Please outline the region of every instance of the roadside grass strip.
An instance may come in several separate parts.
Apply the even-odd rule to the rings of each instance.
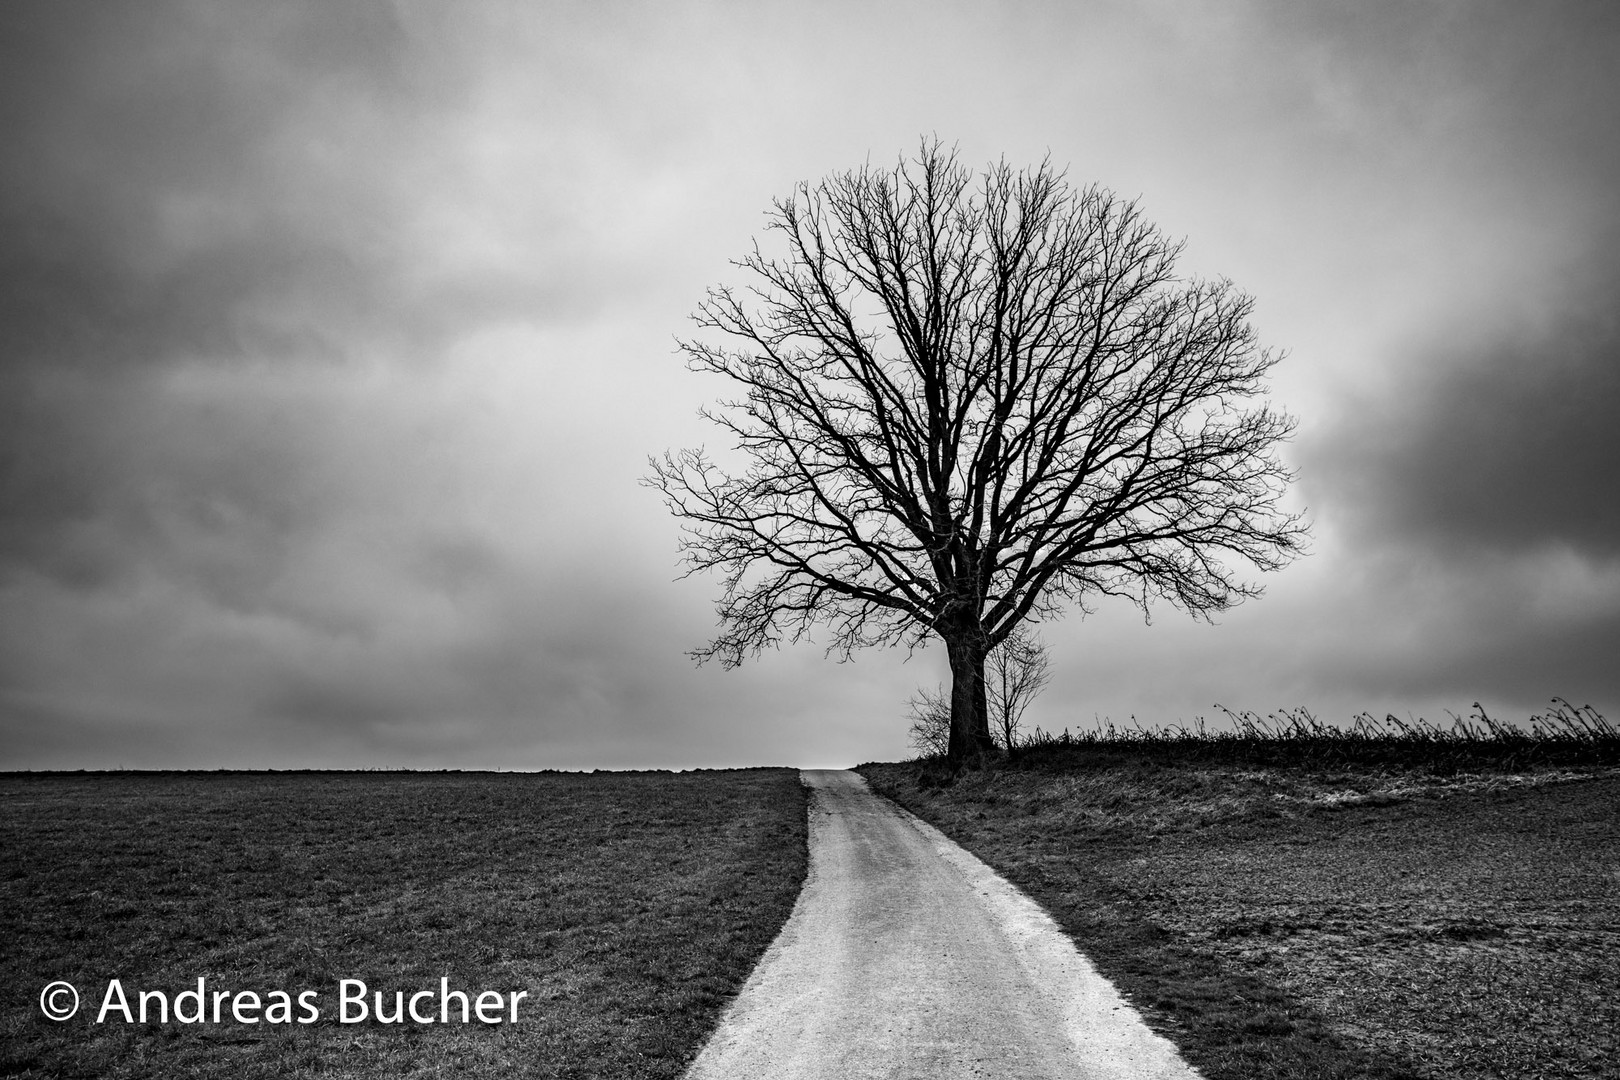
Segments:
[[[950,779],[928,762],[860,766],[874,788],[939,828],[1043,904],[1095,964],[1209,1080],[1276,1078],[1581,1078],[1611,1076],[1620,1051],[1620,777],[1604,747],[1538,767],[1502,767],[1458,771],[1444,746],[1428,761],[1409,744],[1401,765],[1366,766],[1258,765],[1255,760],[1284,759],[1297,748],[1248,745],[1237,763],[1200,749],[1178,756],[1158,742],[1137,737],[1025,749],[1013,762]]]
[[[806,871],[804,796],[795,769],[687,773],[189,773],[7,774],[0,777],[0,1075],[24,1077],[675,1077],[687,1065],[790,912]],[[82,999],[78,1014],[58,1024],[42,1016],[41,990],[56,979],[74,983]],[[365,1020],[341,1022],[339,989],[364,1002]],[[221,1016],[190,1023],[198,982]],[[135,1022],[114,1006],[95,1022],[115,978]],[[279,991],[293,1002],[291,1021],[265,1008]],[[311,990],[317,1021],[296,1005]],[[233,1017],[246,992],[258,1003]],[[148,1022],[137,1015],[145,991]]]

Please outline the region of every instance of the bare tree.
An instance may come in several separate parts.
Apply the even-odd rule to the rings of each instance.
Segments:
[[[941,685],[934,690],[922,689],[908,701],[908,712],[912,722],[909,733],[911,745],[924,757],[944,757],[948,755],[951,730],[951,705],[949,695]]]
[[[1050,658],[1046,646],[1024,626],[1019,626],[988,653],[986,663],[986,691],[990,722],[1001,748],[1009,754],[1016,752],[1021,719],[1031,703],[1050,680]]]
[[[682,546],[688,570],[721,574],[720,634],[693,656],[732,666],[765,647],[827,626],[831,652],[941,638],[952,669],[950,758],[957,766],[991,748],[983,665],[988,652],[1031,615],[1054,617],[1068,604],[1086,611],[1098,596],[1129,596],[1144,608],[1158,597],[1202,618],[1260,590],[1227,567],[1228,556],[1268,571],[1287,563],[1303,541],[1304,524],[1279,506],[1289,475],[1274,453],[1294,422],[1254,399],[1277,356],[1259,347],[1249,321],[1253,300],[1227,282],[1177,278],[1180,248],[1143,219],[1137,206],[1096,187],[1074,188],[1047,163],[1021,171],[996,163],[978,179],[939,143],[924,143],[915,161],[838,173],[774,203],[766,227],[784,246],[772,256],[759,247],[735,264],[751,277],[747,288],[713,287],[693,318],[720,339],[681,341],[690,368],[724,376],[739,394],[703,413],[734,439],[748,465],[730,473],[699,448],[663,455],[648,478],[686,525]]]
[[[991,734],[998,747],[1010,755],[1016,751],[1022,717],[1035,696],[1045,687],[1050,677],[1050,658],[1045,645],[1024,627],[1020,627],[989,651],[986,659],[985,682]],[[911,745],[923,756],[942,757],[948,754],[952,715],[951,698],[942,686],[934,690],[922,689],[908,701]]]

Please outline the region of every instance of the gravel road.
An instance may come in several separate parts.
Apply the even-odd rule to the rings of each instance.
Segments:
[[[1081,1078],[1085,1080],[1197,1080],[1169,1042],[1152,1033],[1040,908],[976,859],[934,829],[869,791],[863,778],[847,771],[805,771],[802,779],[810,789],[810,874],[789,920],[687,1074],[690,1080],[810,1080],[814,1078]]]

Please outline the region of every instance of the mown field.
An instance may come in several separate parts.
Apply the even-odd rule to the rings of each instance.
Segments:
[[[1335,742],[1317,753],[1262,731],[1218,746],[1210,738],[1150,739],[1127,735],[1035,748],[997,767],[950,778],[926,763],[862,765],[874,788],[940,828],[1039,900],[1158,1030],[1171,1037],[1210,1080],[1277,1078],[1587,1078],[1620,1076],[1620,771],[1610,730],[1579,746],[1530,748],[1508,740],[1407,738],[1404,744]]]
[[[805,813],[796,771],[763,769],[725,772],[558,774],[403,773],[7,774],[0,780],[0,1075],[20,1077],[674,1077],[680,1073],[790,912],[805,873]],[[318,1022],[269,1022],[232,1021],[228,997],[222,1022],[126,1024],[118,1012],[94,1022],[109,979],[118,978],[134,1010],[138,990],[161,991],[170,1000],[205,978],[207,992],[286,993],[317,990]],[[339,1023],[338,985],[358,978],[394,1012],[397,993],[436,992],[419,1006],[437,1022],[441,987],[509,996],[523,991],[516,1022],[462,1022],[452,997],[448,1022]],[[38,998],[45,985],[60,978],[78,986],[82,1008],[66,1023],[43,1018]]]

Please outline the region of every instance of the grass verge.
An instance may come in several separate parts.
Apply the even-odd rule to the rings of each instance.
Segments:
[[[674,1077],[683,1069],[790,912],[805,873],[805,813],[796,771],[764,769],[700,773],[494,774],[426,773],[12,774],[0,777],[0,972],[0,1074],[21,1077],[507,1077]],[[118,1012],[95,1024],[104,988],[117,977],[135,1006],[137,990],[162,991],[171,999],[205,977],[208,991],[318,991],[318,1023],[247,1023],[225,1022],[125,1024]],[[392,1012],[395,993],[451,988],[526,994],[516,1023],[487,1024],[439,1023],[338,1023],[338,981],[361,978]],[[83,1000],[78,1015],[60,1024],[42,1017],[37,995],[56,978],[74,982]]]
[[[861,765],[873,786],[956,839],[1043,904],[1101,969],[1210,1080],[1321,1078],[1609,1077],[1620,1052],[1620,780],[1615,768],[1597,765],[1461,772],[1407,753],[1404,767],[1254,765],[1256,758],[1288,759],[1289,748],[1251,745],[1242,765],[1196,749],[1185,756],[1137,738],[1035,748],[1010,764],[946,781],[920,763]]]

